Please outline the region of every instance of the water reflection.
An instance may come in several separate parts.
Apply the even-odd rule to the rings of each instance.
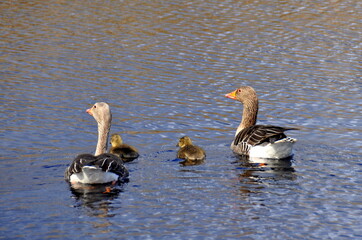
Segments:
[[[36,1],[1,1],[0,7],[3,36],[1,43],[2,84],[0,97],[3,107],[0,119],[3,123],[2,159],[0,179],[2,183],[0,211],[3,219],[1,229],[4,238],[20,238],[18,229],[23,229],[22,234],[38,239],[53,238],[58,229],[66,229],[59,238],[136,238],[180,238],[184,239],[207,238],[268,238],[317,239],[325,237],[354,239],[360,235],[361,163],[361,122],[360,19],[361,1],[207,1],[92,1],[91,5],[76,1]],[[95,143],[94,120],[82,114],[84,106],[100,100],[107,101],[112,105],[115,131],[125,134],[129,140],[142,150],[144,156],[133,165],[132,191],[105,193],[105,189],[71,189],[75,199],[69,200],[69,190],[59,191],[64,184],[62,177],[64,158],[83,152],[93,152]],[[254,86],[260,94],[260,123],[304,127],[303,131],[292,133],[298,140],[294,160],[261,162],[239,159],[230,165],[230,150],[220,151],[218,146],[229,143],[240,117],[237,102],[234,106],[222,96],[225,90],[242,85]],[[199,166],[179,166],[178,162],[164,160],[174,158],[175,152],[158,151],[184,133],[199,137],[198,143],[208,146],[208,159]],[[99,232],[106,230],[113,231],[113,236],[93,235],[97,224]],[[51,195],[46,187],[57,190],[57,194]],[[75,204],[77,209],[69,209],[69,204]],[[112,228],[106,228],[112,222]]]
[[[295,170],[292,166],[292,157],[283,159],[267,159],[255,158],[251,159],[247,157],[241,156],[237,156],[238,160],[233,164],[238,164],[237,169],[243,170],[238,176],[240,182],[249,184],[260,183],[273,180],[273,181],[284,180],[292,180],[292,181],[296,179],[296,175],[294,174]]]
[[[83,207],[87,210],[87,214],[91,216],[102,217],[102,218],[107,217],[112,217],[115,215],[109,212],[111,207],[112,201],[118,197],[120,192],[123,192],[123,184],[120,183],[115,185],[113,184],[97,184],[93,185],[83,184],[74,184],[70,186],[70,190],[77,201],[77,206]]]
[[[292,194],[289,188],[290,185],[294,185],[294,183],[297,179],[294,168],[292,166],[292,158],[282,159],[250,159],[246,157],[237,156],[237,160],[232,163],[236,165],[237,175],[237,183],[235,187],[237,190],[237,195],[244,201],[257,203],[254,207],[258,208],[258,206],[265,206],[264,199],[280,199],[280,194]]]
[[[193,161],[184,160],[180,162],[180,165],[185,166],[194,166],[203,164],[203,163],[206,161],[202,160]]]

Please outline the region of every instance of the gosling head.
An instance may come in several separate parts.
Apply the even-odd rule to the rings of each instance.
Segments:
[[[190,137],[186,136],[182,137],[179,139],[179,140],[177,145],[175,145],[179,147],[182,148],[188,145],[192,145],[192,139],[191,141]]]
[[[118,134],[112,134],[110,144],[113,146],[111,147],[116,147],[122,144],[123,142],[123,141],[120,135]]]

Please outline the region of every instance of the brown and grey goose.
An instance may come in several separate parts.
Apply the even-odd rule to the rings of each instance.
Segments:
[[[284,132],[288,130],[299,130],[296,128],[287,128],[270,125],[256,125],[258,110],[258,98],[254,89],[249,86],[243,86],[225,95],[225,97],[239,101],[243,104],[243,113],[241,122],[236,131],[234,139],[231,145],[231,149],[237,154],[242,155],[246,155],[250,157],[263,158],[283,159],[292,156],[292,148],[297,139],[287,137]]]
[[[65,172],[65,179],[71,183],[96,184],[100,184],[113,182],[126,179],[128,177],[129,173],[125,166],[123,165],[123,161],[118,157],[112,154],[106,153],[108,137],[111,125],[112,117],[109,105],[104,102],[97,102],[89,109],[86,112],[93,116],[98,124],[98,140],[95,153],[94,155],[90,154],[80,154],[75,158]]]

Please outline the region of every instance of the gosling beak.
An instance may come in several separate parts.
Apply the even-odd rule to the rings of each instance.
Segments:
[[[226,94],[225,97],[232,99],[234,99],[235,101],[236,97],[236,92],[237,90],[234,91]]]

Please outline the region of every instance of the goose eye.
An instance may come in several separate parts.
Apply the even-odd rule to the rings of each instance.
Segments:
[[[94,105],[94,108],[96,108],[96,105]]]
[[[241,91],[241,89],[238,89],[239,94]]]

